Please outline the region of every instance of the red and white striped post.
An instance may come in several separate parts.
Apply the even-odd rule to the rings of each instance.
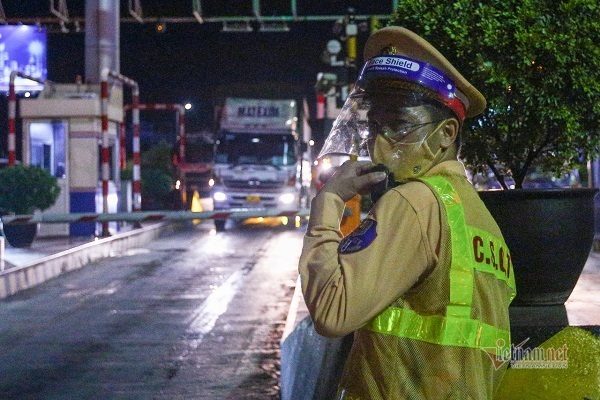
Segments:
[[[141,163],[140,152],[139,123],[139,110],[158,110],[177,111],[178,115],[180,146],[180,158],[181,156],[181,152],[184,151],[181,144],[185,133],[185,123],[184,119],[185,107],[179,104],[163,104],[159,103],[155,104],[139,104],[139,97],[133,96],[133,104],[124,106],[124,112],[132,109],[133,129],[133,157],[134,159],[133,176],[134,211],[141,211],[141,201],[140,168]]]
[[[324,119],[325,117],[325,95],[322,93],[317,93],[317,97],[316,118],[319,119]]]
[[[35,81],[44,85],[47,81],[42,80],[25,74],[19,71],[12,71],[10,75],[9,82],[8,116],[8,162],[10,166],[15,165],[16,159],[16,99],[15,80],[17,76]]]
[[[138,138],[137,142],[138,150],[138,164],[137,168],[138,190],[137,202],[141,203],[141,197],[139,188],[139,110],[137,106],[139,102],[139,86],[135,81],[109,69],[104,67],[101,74],[101,113],[102,135],[102,181],[103,211],[104,215],[108,213],[108,183],[110,178],[109,157],[108,113],[108,103],[109,99],[108,82],[109,77],[115,79],[132,88],[134,132],[134,151],[136,144],[135,136],[137,132]],[[102,236],[109,236],[108,222],[102,222]],[[136,175],[136,167],[134,164],[134,209],[136,205],[136,187],[135,183]]]
[[[178,114],[179,130],[179,137],[178,135],[179,143],[179,163],[184,165],[185,161],[185,107],[178,104],[178,108],[177,112]]]
[[[141,168],[140,145],[139,118],[139,91],[133,91],[132,98],[132,111],[133,133],[133,156],[134,160],[133,167],[133,211],[141,211]]]
[[[123,171],[126,167],[126,156],[125,135],[125,124],[123,121],[120,125],[120,133],[119,137],[120,149],[120,170]]]
[[[175,103],[168,104],[156,103],[154,104],[138,104],[139,110],[158,110],[175,111],[177,112],[178,130],[179,154],[179,158],[180,162],[183,162],[185,158],[185,107],[180,104],[173,104]],[[133,105],[125,105],[124,108],[125,111],[133,109]]]
[[[103,208],[103,213],[108,213],[108,192],[109,170],[109,148],[108,125],[108,81],[109,69],[102,70],[101,91],[101,122],[102,144],[101,156],[102,166],[101,172],[102,182]],[[102,222],[102,236],[109,236],[110,234],[108,228],[108,222]]]
[[[10,166],[15,165],[16,155],[16,97],[15,86],[12,73],[11,78],[9,85],[8,115],[8,161]]]

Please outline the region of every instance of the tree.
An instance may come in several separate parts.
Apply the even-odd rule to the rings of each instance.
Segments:
[[[177,172],[172,160],[173,156],[173,149],[166,141],[161,142],[145,151],[141,155],[141,175],[142,205],[143,209],[159,209],[163,208],[176,179]],[[131,180],[133,176],[132,161],[128,162],[127,169],[121,173],[121,178]]]
[[[173,163],[173,146],[165,141],[162,141],[141,153],[141,169],[145,168],[143,167],[159,170],[170,176],[174,179],[176,179],[176,168]]]
[[[465,121],[462,157],[476,171],[480,171],[487,165],[495,174],[501,184],[507,189],[504,179],[506,173],[512,175],[516,188],[521,188],[526,175],[534,166],[556,174],[572,169],[586,160],[594,159],[600,152],[600,29],[600,6],[597,0],[492,0],[484,2],[469,0],[458,0],[451,2],[440,0],[402,0],[390,24],[402,26],[419,34],[440,50],[459,71],[487,97],[488,106],[484,114],[477,118]]]

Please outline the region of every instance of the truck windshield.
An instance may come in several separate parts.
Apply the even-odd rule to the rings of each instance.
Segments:
[[[226,133],[217,141],[217,145],[215,159],[215,163],[240,164],[255,164],[279,166],[285,166],[294,165],[296,161],[295,156],[295,140],[292,135],[272,134],[232,133]]]

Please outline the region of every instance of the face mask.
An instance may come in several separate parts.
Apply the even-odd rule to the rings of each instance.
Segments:
[[[393,172],[395,180],[399,182],[404,182],[412,178],[416,178],[421,176],[431,169],[440,158],[443,152],[440,146],[434,153],[428,143],[428,141],[441,127],[445,121],[442,121],[435,129],[421,140],[409,143],[399,142],[392,144],[380,135],[375,139],[374,154],[374,162],[384,164]]]

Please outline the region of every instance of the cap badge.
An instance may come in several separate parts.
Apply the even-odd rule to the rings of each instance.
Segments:
[[[379,54],[382,55],[397,55],[399,54],[398,50],[395,46],[391,45],[388,45],[380,50]]]

